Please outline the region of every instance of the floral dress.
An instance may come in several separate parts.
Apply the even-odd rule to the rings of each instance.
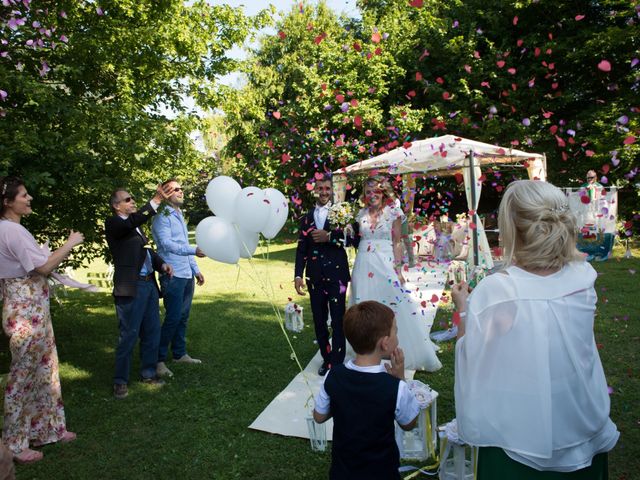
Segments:
[[[4,420],[2,436],[3,443],[15,454],[29,447],[58,441],[66,431],[65,418],[58,369],[58,360],[49,307],[49,286],[45,276],[33,271],[26,276],[0,279],[0,290],[3,300],[2,322],[4,332],[9,338],[12,359],[5,392],[4,407]],[[29,235],[35,244],[35,239]]]

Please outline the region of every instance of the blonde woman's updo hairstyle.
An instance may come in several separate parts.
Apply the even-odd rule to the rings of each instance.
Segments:
[[[515,264],[522,268],[534,270],[539,269],[561,268],[567,263],[583,259],[583,255],[576,249],[577,233],[576,219],[568,207],[568,200],[561,190],[547,182],[531,180],[522,180],[511,183],[507,188],[499,208],[498,225],[504,250],[505,267]]]
[[[374,187],[381,190],[384,198],[383,205],[393,205],[395,201],[396,197],[393,188],[390,183],[388,178],[382,175],[375,175],[368,178],[364,181],[363,190],[361,200],[365,206],[367,204],[366,197],[364,191],[367,186]]]

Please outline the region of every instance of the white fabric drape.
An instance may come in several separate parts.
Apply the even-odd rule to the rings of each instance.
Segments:
[[[565,194],[567,195],[569,207],[576,217],[578,226],[580,228],[590,225],[594,226],[598,232],[612,233],[616,233],[616,229],[618,198],[617,187],[609,187],[606,189],[603,188],[598,190],[589,203],[584,203],[582,200],[585,195],[584,189],[578,188],[574,189],[570,188],[565,188]]]
[[[469,157],[465,161],[464,168],[462,169],[468,208],[469,211],[477,211],[480,199],[483,182],[479,181],[481,174],[481,170],[478,163],[474,164],[475,190],[476,192],[475,205],[472,201],[471,189],[472,187],[469,163]],[[489,269],[493,268],[494,264],[484,228],[478,217],[476,216],[478,220],[476,225],[478,242],[478,264]],[[469,228],[469,252],[467,260],[469,265],[474,265],[474,248],[475,236],[473,231]],[[472,217],[469,221],[473,221]]]
[[[576,262],[549,276],[538,276],[512,266],[505,273],[496,273],[483,279],[469,297],[467,306],[466,333],[456,344],[455,373],[455,398],[459,432],[462,440],[471,445],[502,447],[512,459],[540,470],[573,471],[589,465],[594,454],[612,449],[620,435],[609,417],[610,403],[605,376],[594,339],[593,324],[597,297],[594,287],[597,272],[586,262]]]
[[[529,179],[533,180],[537,180],[546,181],[546,169],[545,160],[537,158],[535,159],[527,161],[527,170]]]

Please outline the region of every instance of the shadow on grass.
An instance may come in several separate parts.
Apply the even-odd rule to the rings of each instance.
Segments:
[[[250,295],[228,294],[198,297],[192,308],[188,337],[188,351],[192,356],[203,359],[202,365],[168,364],[175,374],[163,388],[151,388],[138,382],[131,382],[129,397],[120,401],[113,399],[111,391],[117,324],[111,295],[70,292],[60,306],[52,304],[52,313],[60,357],[64,399],[69,429],[78,433],[78,440],[72,444],[44,446],[45,461],[18,469],[19,478],[79,479],[92,478],[194,478],[226,478],[258,479],[305,478],[314,479],[326,477],[329,461],[328,454],[313,454],[307,441],[248,430],[248,426],[293,377],[298,371],[269,302],[259,302]],[[296,334],[292,340],[304,366],[315,352],[312,327],[308,326],[301,334]],[[138,364],[137,357],[132,366],[132,379],[137,378]]]

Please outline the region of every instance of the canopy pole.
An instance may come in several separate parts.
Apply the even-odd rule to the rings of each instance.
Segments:
[[[470,173],[471,201],[473,208],[472,223],[476,226],[473,229],[473,248],[474,266],[479,265],[479,244],[478,246],[479,237],[477,229],[478,221],[476,202],[477,195],[476,188],[474,157],[474,152],[471,148],[469,155],[469,165]]]

